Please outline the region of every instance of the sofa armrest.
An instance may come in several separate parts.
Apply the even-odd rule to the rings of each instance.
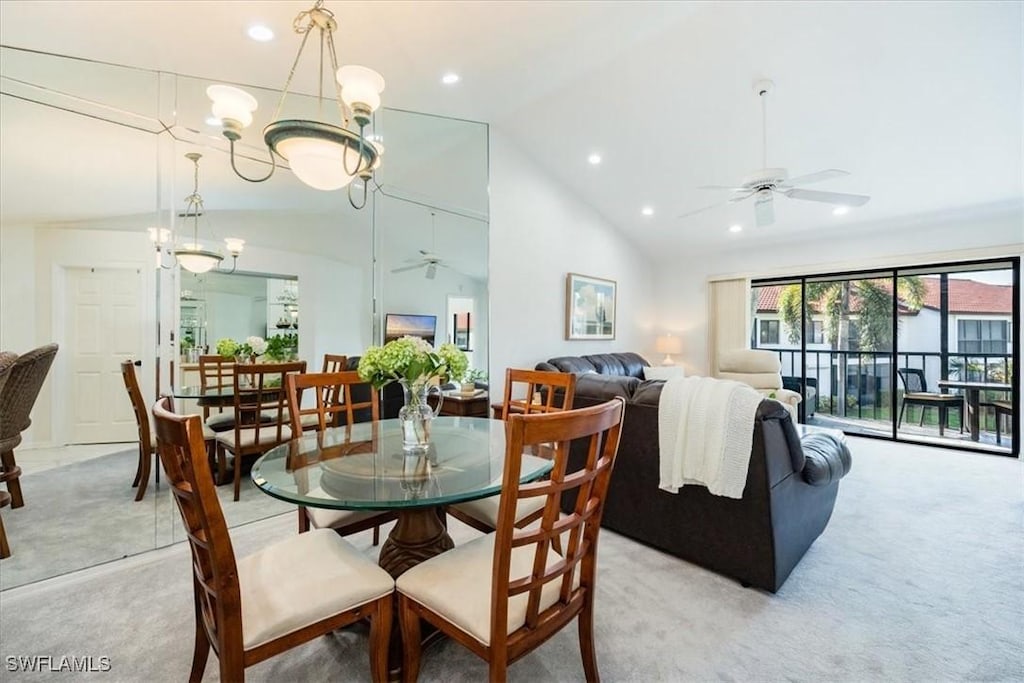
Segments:
[[[826,486],[839,480],[850,471],[852,464],[852,459],[847,443],[843,437],[829,433],[815,432],[802,437],[801,444],[805,459],[802,476],[805,481],[813,486]]]

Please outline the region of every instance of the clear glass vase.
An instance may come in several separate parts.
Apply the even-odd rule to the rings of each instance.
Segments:
[[[439,387],[435,385],[428,387],[426,382],[419,382],[409,383],[401,380],[404,398],[404,405],[399,411],[399,419],[401,424],[403,437],[403,451],[407,453],[422,453],[427,451],[430,443],[430,431],[431,421],[439,413],[443,396]],[[428,394],[437,392],[438,402],[436,408],[431,408],[427,400]]]

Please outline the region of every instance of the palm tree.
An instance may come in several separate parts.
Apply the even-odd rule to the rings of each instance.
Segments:
[[[801,286],[797,284],[785,286],[780,294],[779,313],[788,330],[789,342],[796,343],[800,342],[802,313],[805,320],[811,320],[812,308],[825,316],[825,338],[833,350],[887,351],[892,348],[892,317],[893,311],[892,278],[877,278],[806,283],[806,299],[802,301]],[[897,296],[902,304],[913,311],[921,308],[926,288],[919,276],[898,277]],[[846,396],[846,371],[839,373],[839,396]],[[851,324],[855,321],[856,339],[851,338]],[[841,415],[845,413],[845,401],[839,401]]]

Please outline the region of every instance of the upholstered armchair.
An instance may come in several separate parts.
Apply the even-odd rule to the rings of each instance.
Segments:
[[[716,376],[721,379],[733,380],[748,384],[764,395],[781,403],[788,409],[795,423],[798,418],[797,407],[802,399],[799,393],[784,388],[781,373],[781,362],[774,352],[766,350],[742,349],[732,349],[722,353],[719,358],[719,371]]]

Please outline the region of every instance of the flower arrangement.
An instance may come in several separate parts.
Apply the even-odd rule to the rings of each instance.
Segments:
[[[238,353],[239,345],[233,339],[227,338],[217,340],[216,347],[217,354],[223,357],[233,357]]]
[[[486,382],[488,378],[487,372],[481,369],[476,368],[472,368],[463,373],[461,381],[464,383]]]
[[[254,336],[249,336],[245,341],[240,343],[228,338],[224,338],[217,341],[216,348],[218,354],[225,357],[236,357],[241,356],[247,358],[263,355],[268,350],[268,344],[262,337]]]
[[[359,377],[379,389],[392,381],[399,381],[411,387],[424,385],[435,377],[445,382],[450,378],[463,376],[468,366],[468,361],[462,350],[450,343],[443,344],[435,350],[426,340],[417,337],[405,336],[387,343],[382,347],[371,345],[361,357],[358,368]]]

